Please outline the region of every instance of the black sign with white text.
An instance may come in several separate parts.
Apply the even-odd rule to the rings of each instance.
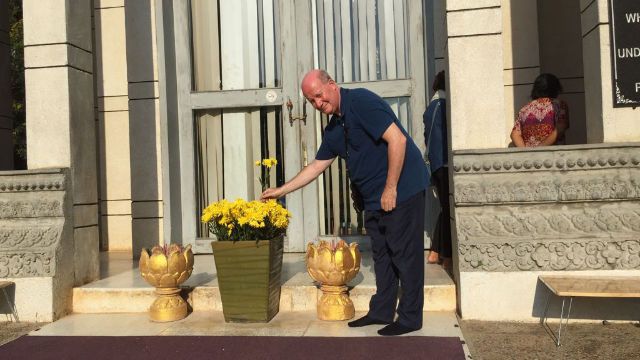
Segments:
[[[640,0],[610,0],[611,49],[612,53],[613,99],[613,107],[635,107],[640,105]]]

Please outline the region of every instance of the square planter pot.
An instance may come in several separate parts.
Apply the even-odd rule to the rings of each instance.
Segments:
[[[225,322],[268,322],[278,313],[281,289],[281,279],[283,248],[283,237],[271,240],[249,241],[213,241],[212,246],[215,262]]]

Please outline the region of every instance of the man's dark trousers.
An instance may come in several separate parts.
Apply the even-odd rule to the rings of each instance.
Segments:
[[[398,320],[400,324],[413,329],[418,329],[422,327],[424,296],[424,229],[425,192],[422,191],[399,204],[390,213],[382,210],[365,211],[365,228],[371,240],[376,280],[376,293],[370,300],[368,316],[375,319],[393,323],[399,284],[403,288],[398,308]]]

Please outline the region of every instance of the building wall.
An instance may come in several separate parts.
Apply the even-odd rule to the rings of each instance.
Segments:
[[[11,107],[12,102],[10,74],[10,64],[9,25],[8,1],[2,1],[0,4],[0,170],[6,170],[13,169],[13,144],[12,135],[13,123]]]
[[[586,107],[587,139],[588,143],[640,141],[640,127],[638,123],[640,116],[640,108],[613,108],[613,103],[611,73],[611,54],[608,0],[580,0],[581,30],[583,46],[584,76]]]

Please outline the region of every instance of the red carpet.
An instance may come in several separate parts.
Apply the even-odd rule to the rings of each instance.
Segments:
[[[217,359],[237,360],[242,359],[300,359],[304,360],[369,359],[432,359],[445,360],[452,359],[461,360],[465,358],[460,338],[450,337],[282,337],[191,336],[108,337],[54,336],[25,336],[0,347],[0,359],[27,359],[31,360],[46,359],[86,359],[90,360],[113,359]]]

